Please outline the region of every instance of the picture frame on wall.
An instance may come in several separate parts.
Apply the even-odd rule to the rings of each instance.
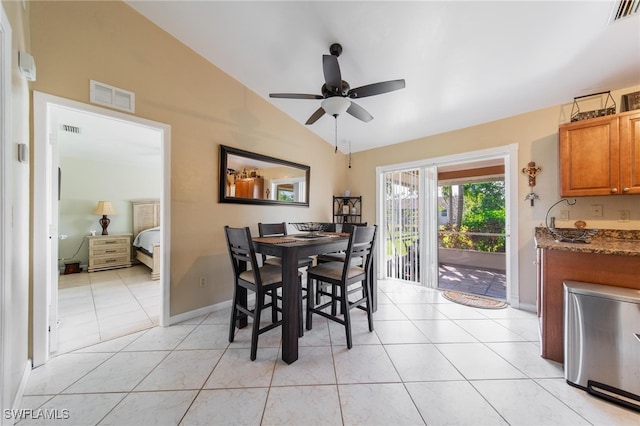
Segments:
[[[622,95],[621,100],[621,112],[623,112],[640,109],[640,91],[636,91],[638,92],[633,92],[628,94]]]

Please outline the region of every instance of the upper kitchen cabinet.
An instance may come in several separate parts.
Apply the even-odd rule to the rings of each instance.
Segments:
[[[625,113],[596,118],[562,125],[559,130],[559,154],[561,189],[561,197],[627,194],[640,194],[640,111],[631,111]]]

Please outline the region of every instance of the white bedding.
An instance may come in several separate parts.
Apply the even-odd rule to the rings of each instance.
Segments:
[[[155,227],[143,231],[138,234],[134,240],[133,245],[135,247],[143,249],[149,253],[153,253],[153,247],[160,244],[160,227]]]

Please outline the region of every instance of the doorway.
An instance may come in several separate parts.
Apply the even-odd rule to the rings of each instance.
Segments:
[[[504,231],[500,236],[504,241],[505,299],[514,305],[518,305],[518,288],[515,284],[517,277],[517,256],[510,254],[517,248],[517,234],[511,232],[511,224],[517,224],[517,144],[503,147],[377,168],[377,222],[382,224],[380,241],[386,242],[378,245],[379,270],[380,278],[388,278],[399,279],[438,289],[440,274],[439,261],[439,224],[442,220],[443,209],[439,207],[439,182],[445,172],[500,166],[503,183],[505,212],[504,223]]]
[[[100,160],[103,168],[109,170],[108,158],[115,155],[118,166],[112,166],[112,185],[97,185],[85,192],[97,193],[100,186],[113,196],[116,184],[121,166],[135,157],[151,159],[149,148],[157,143],[156,151],[159,155],[161,175],[159,181],[162,256],[160,260],[161,271],[158,289],[160,295],[159,324],[165,326],[168,322],[168,264],[170,219],[168,214],[170,179],[169,172],[170,126],[126,114],[41,93],[34,92],[34,272],[33,321],[34,327],[34,367],[47,361],[51,353],[56,352],[58,339],[58,280],[65,258],[77,256],[80,264],[88,254],[87,237],[93,229],[99,229],[96,216],[92,215],[96,202],[91,195],[86,195],[79,201],[70,196],[63,204],[60,194],[66,190],[73,192],[71,183],[78,180],[72,176],[84,167],[97,168],[95,160]],[[74,145],[61,132],[89,132],[85,125],[75,125],[71,117],[82,117],[92,123],[101,123],[108,128],[122,126],[130,131],[129,136],[119,141],[113,139],[106,143],[103,139],[108,130],[101,130],[102,136],[93,136],[94,142],[103,141],[91,147],[89,141]],[[69,225],[79,220],[73,218],[61,223],[58,215],[61,204],[67,207],[73,204],[82,206],[84,221],[97,221],[91,224]],[[130,216],[125,199],[138,197],[125,195],[121,198],[121,216],[112,217],[120,222],[118,226],[110,225],[116,233],[124,235],[130,227]],[[154,140],[141,148],[134,141],[143,134],[156,135]],[[91,151],[98,146],[107,147],[99,152]],[[59,223],[66,227],[59,232]],[[60,168],[61,162],[66,162],[67,166]],[[75,241],[71,241],[71,235],[75,236]],[[67,245],[58,243],[69,241]],[[109,272],[125,271],[121,269]]]
[[[492,161],[483,161],[479,163],[465,163],[442,167],[438,171],[438,265],[439,269],[438,288],[442,290],[450,290],[502,300],[506,300],[505,215],[506,211],[505,196],[504,162],[499,158]]]

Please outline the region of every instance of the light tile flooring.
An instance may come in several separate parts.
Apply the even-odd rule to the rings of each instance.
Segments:
[[[159,324],[160,303],[160,281],[150,280],[150,271],[145,265],[137,265],[130,268],[126,268],[89,273],[85,272],[59,276],[58,307],[58,345],[57,354],[63,353],[91,345],[152,327]]]
[[[437,291],[391,281],[379,282],[379,308],[375,315],[375,332],[369,333],[364,315],[354,310],[354,348],[346,350],[344,328],[314,315],[314,327],[300,339],[299,360],[289,366],[280,360],[280,328],[261,335],[257,361],[249,361],[249,328],[238,331],[234,343],[228,344],[228,309],[166,328],[157,327],[55,357],[47,364],[32,371],[21,407],[66,418],[55,421],[24,419],[18,424],[131,425],[225,425],[236,424],[259,425],[488,425],[499,424],[526,425],[639,425],[640,415],[591,396],[565,383],[561,365],[539,357],[536,314],[515,309],[483,310],[452,304]]]

